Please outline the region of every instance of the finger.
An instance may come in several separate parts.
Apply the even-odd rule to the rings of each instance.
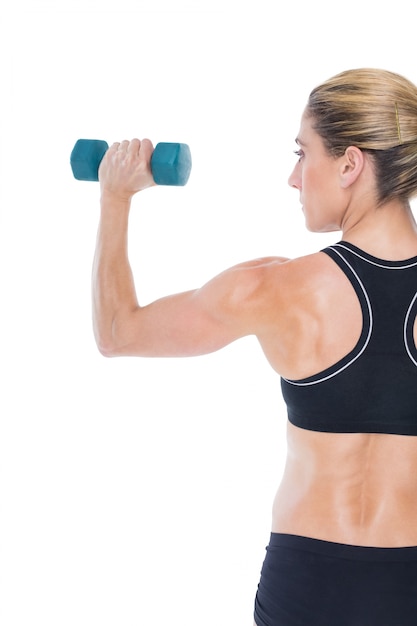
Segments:
[[[146,160],[150,160],[151,157],[154,150],[152,142],[148,139],[144,138],[141,142],[140,149],[141,156],[142,154]]]
[[[139,139],[135,138],[129,143],[128,150],[128,152],[134,155],[138,155],[141,147],[141,142]]]
[[[129,141],[128,140],[124,140],[119,144],[118,151],[127,151],[129,145]]]

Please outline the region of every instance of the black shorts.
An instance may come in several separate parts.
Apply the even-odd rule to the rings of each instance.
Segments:
[[[417,626],[417,547],[383,548],[354,546],[313,539],[292,535],[272,533],[262,570],[256,598],[254,618],[257,626]]]

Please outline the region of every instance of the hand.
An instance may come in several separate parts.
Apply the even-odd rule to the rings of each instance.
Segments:
[[[107,151],[99,167],[99,179],[102,194],[110,194],[129,201],[133,195],[142,190],[155,185],[152,175],[150,162],[153,151],[153,146],[150,140],[146,139],[134,139],[131,141],[123,141],[120,143],[114,143]]]

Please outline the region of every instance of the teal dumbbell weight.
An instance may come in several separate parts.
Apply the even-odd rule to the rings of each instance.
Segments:
[[[187,183],[191,169],[191,153],[187,144],[179,143],[157,143],[151,158],[151,171],[156,184],[161,185],[183,186]],[[100,163],[109,147],[107,142],[101,140],[79,139],[76,143],[71,153],[70,162],[73,174],[77,180],[92,181],[98,181],[98,172]]]

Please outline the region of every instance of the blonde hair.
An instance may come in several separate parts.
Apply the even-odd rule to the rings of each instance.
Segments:
[[[313,119],[313,127],[321,137],[329,153],[337,157],[342,155],[348,146],[353,145],[371,154],[374,161],[379,199],[381,204],[393,198],[398,198],[408,201],[412,196],[417,195],[417,86],[402,76],[385,70],[364,68],[345,71],[335,76],[312,90],[308,101],[306,111]]]

